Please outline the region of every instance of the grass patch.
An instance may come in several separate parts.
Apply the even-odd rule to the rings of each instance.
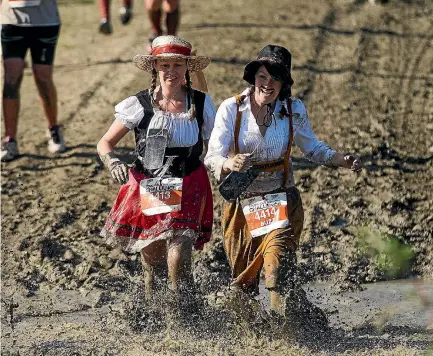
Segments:
[[[409,272],[411,261],[414,256],[414,253],[410,247],[402,242],[397,236],[384,233],[376,229],[365,226],[351,229],[357,239],[356,242],[357,248],[363,253],[371,258],[374,264],[390,278],[395,278],[402,277]]]

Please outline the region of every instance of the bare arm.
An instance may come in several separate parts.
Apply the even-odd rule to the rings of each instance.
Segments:
[[[108,130],[100,140],[97,145],[97,150],[100,157],[103,162],[104,160],[104,156],[108,153],[113,151],[113,149],[117,144],[130,130],[121,123],[115,120]]]

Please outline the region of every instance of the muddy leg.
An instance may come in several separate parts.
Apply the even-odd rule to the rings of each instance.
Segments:
[[[196,312],[198,312],[199,307],[197,302],[194,283],[192,273],[192,248],[193,244],[190,237],[178,235],[169,241],[168,246],[167,262],[168,266],[169,285],[172,293],[171,306],[173,315],[180,315],[181,317],[190,316]]]
[[[278,275],[277,291],[281,294],[281,304],[283,316],[300,325],[307,325],[310,327],[318,327],[324,330],[328,324],[327,314],[309,300],[307,294],[303,288],[302,289],[301,281],[297,280],[296,263],[296,254],[292,252],[282,258],[280,271]]]
[[[178,235],[169,241],[168,246],[167,262],[170,287],[171,290],[178,293],[187,288],[192,286],[193,279],[192,278],[191,262],[192,254],[192,240],[188,237]]]
[[[167,274],[167,267],[166,263],[167,255],[166,241],[156,241],[144,248],[141,252],[141,256],[143,268],[145,285],[145,297],[149,300],[154,294],[154,292],[160,289]]]
[[[282,316],[286,316],[285,309],[285,296],[287,292],[292,286],[295,275],[294,271],[295,267],[295,260],[296,258],[293,252],[287,250],[283,256],[274,256],[274,258],[269,258],[265,255],[265,261],[264,265],[265,269],[266,287],[269,291],[270,295],[270,310]],[[271,260],[271,264],[267,262]]]
[[[284,314],[284,298],[281,293],[276,290],[271,289],[270,291],[269,289],[270,297],[270,309],[271,311],[283,316]]]

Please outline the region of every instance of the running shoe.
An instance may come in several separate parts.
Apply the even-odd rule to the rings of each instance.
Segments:
[[[120,18],[121,22],[123,25],[127,25],[130,21],[132,17],[132,9],[133,8],[124,6],[120,8]]]
[[[13,160],[19,156],[19,151],[17,143],[15,139],[13,138],[6,138],[2,143],[1,160],[5,162],[8,162]]]
[[[62,129],[58,126],[54,126],[50,128],[49,129],[47,134],[49,138],[48,144],[48,148],[49,152],[54,153],[60,153],[65,151],[66,149],[63,136],[61,130]]]
[[[109,20],[105,18],[104,18],[102,19],[101,19],[99,27],[99,32],[103,34],[111,34],[112,32],[112,28],[111,24]]]

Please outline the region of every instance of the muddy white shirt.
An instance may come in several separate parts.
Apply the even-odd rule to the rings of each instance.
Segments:
[[[287,102],[277,100],[274,111],[274,118],[263,137],[251,111],[250,99],[247,94],[239,109],[242,113],[239,137],[238,141],[240,153],[252,153],[252,160],[258,162],[277,160],[284,157],[287,150],[289,138],[289,121],[288,117],[278,118],[283,104],[287,109]],[[237,109],[237,105],[234,96],[224,101],[219,108],[216,115],[214,129],[210,138],[208,151],[204,161],[207,167],[212,170],[217,180],[221,180],[222,165],[227,158],[234,156],[234,135]],[[336,151],[327,146],[324,142],[318,140],[311,127],[309,118],[305,107],[301,100],[293,98],[292,103],[294,144],[299,147],[308,160],[324,165],[329,164]],[[287,181],[283,185],[284,174],[283,170],[275,172],[262,172],[249,188],[247,192],[258,193],[268,192],[284,186],[294,185],[292,164],[290,160],[290,174]],[[248,91],[243,92],[245,96]]]
[[[58,25],[61,23],[56,0],[1,0],[1,24],[8,24],[18,26],[53,26]]]
[[[165,119],[169,134],[168,143],[168,147],[188,147],[197,144],[199,130],[197,120],[190,120],[190,116],[188,112],[182,113],[172,113],[154,109],[154,115],[151,120],[149,127],[154,125],[158,127],[158,122]],[[139,125],[144,116],[144,110],[136,96],[131,96],[115,106],[115,118],[127,128],[132,130]],[[206,94],[203,113],[203,117],[204,121],[202,129],[202,140],[209,140],[214,124],[216,111],[210,96]]]

